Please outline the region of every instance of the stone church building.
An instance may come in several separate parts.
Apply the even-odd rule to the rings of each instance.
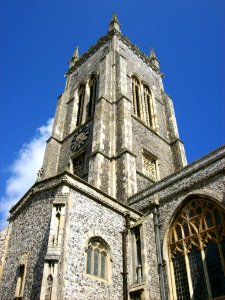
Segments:
[[[30,300],[189,300],[225,299],[225,146],[221,147],[187,166],[183,143],[179,137],[172,101],[164,90],[159,62],[153,50],[148,58],[121,32],[118,18],[114,15],[110,23],[108,33],[80,57],[76,48],[67,72],[65,90],[58,99],[52,134],[47,143],[44,161],[36,182],[10,211],[9,224],[1,233],[0,248],[0,300],[20,299]]]

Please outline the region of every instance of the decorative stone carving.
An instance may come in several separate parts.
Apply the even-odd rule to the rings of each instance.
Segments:
[[[145,154],[143,156],[143,164],[144,174],[151,179],[151,180],[156,181],[157,177],[156,179],[156,162],[152,157]]]
[[[37,175],[38,179],[40,179],[44,174],[44,169],[45,168],[41,167],[38,172]]]

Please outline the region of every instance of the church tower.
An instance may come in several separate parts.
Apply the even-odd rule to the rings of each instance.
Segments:
[[[40,180],[55,176],[65,170],[81,178],[105,193],[123,202],[127,203],[127,198],[143,188],[171,174],[186,165],[186,160],[183,146],[178,134],[172,101],[168,95],[164,92],[162,80],[163,75],[159,68],[159,61],[152,48],[150,58],[144,54],[126,37],[122,35],[119,22],[114,14],[107,34],[99,39],[97,43],[79,58],[77,47],[70,61],[69,69],[66,74],[67,79],[65,90],[59,98],[52,135],[47,144],[47,148],[43,166],[43,172]]]
[[[225,147],[221,147],[195,162],[187,166],[183,144],[179,138],[172,100],[164,91],[159,60],[152,48],[148,57],[123,34],[117,16],[113,15],[107,34],[99,39],[87,52],[80,56],[77,46],[69,63],[64,91],[58,99],[52,134],[47,143],[44,160],[35,183],[11,209],[8,226],[0,234],[0,300],[150,300],[217,299],[225,295],[225,212],[224,207]]]

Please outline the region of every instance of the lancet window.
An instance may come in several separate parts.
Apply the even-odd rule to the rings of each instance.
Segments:
[[[146,85],[142,88],[144,88],[144,98],[145,112],[146,124],[151,127],[153,127],[153,109],[152,96],[149,88]]]
[[[191,199],[180,212],[174,221],[169,236],[169,252],[171,271],[173,281],[172,288],[173,292],[176,296],[175,299],[181,300],[192,299],[199,300],[216,299],[225,295],[225,211],[223,208],[211,201],[203,199]]]
[[[16,286],[15,299],[19,299],[23,297],[24,292],[25,282],[26,273],[28,257],[28,253],[24,253],[21,255],[20,262],[18,269],[17,283]]]
[[[140,88],[140,84],[137,78],[133,76],[132,79],[132,85],[133,101],[133,112],[137,117],[141,118],[141,97]]]
[[[77,112],[76,127],[82,124],[83,112],[84,101],[85,93],[85,85],[81,85],[78,91],[78,99],[77,108]]]
[[[92,115],[95,101],[96,99],[96,93],[97,81],[95,76],[92,76],[89,83],[89,99],[87,111],[87,117],[90,117]]]
[[[87,274],[89,274],[100,278],[107,279],[108,277],[108,271],[109,253],[109,249],[107,245],[104,240],[99,237],[95,237],[95,238],[90,239],[88,246],[87,253],[87,259],[86,270]]]

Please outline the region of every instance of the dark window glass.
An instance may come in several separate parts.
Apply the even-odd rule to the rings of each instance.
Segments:
[[[188,283],[184,256],[178,253],[177,253],[174,258],[173,260],[175,279],[177,295],[177,299],[180,300],[188,300],[190,299]]]
[[[203,266],[201,254],[199,250],[197,249],[193,249],[189,255],[188,254],[191,273],[191,274],[193,289],[194,294],[193,295],[195,300],[206,300],[208,299],[208,295],[206,283]]]
[[[212,295],[213,297],[217,297],[225,295],[225,278],[224,274],[221,260],[219,252],[218,245],[212,242],[210,242],[207,246],[206,250],[205,251],[206,258],[206,262],[208,273],[210,284]]]

